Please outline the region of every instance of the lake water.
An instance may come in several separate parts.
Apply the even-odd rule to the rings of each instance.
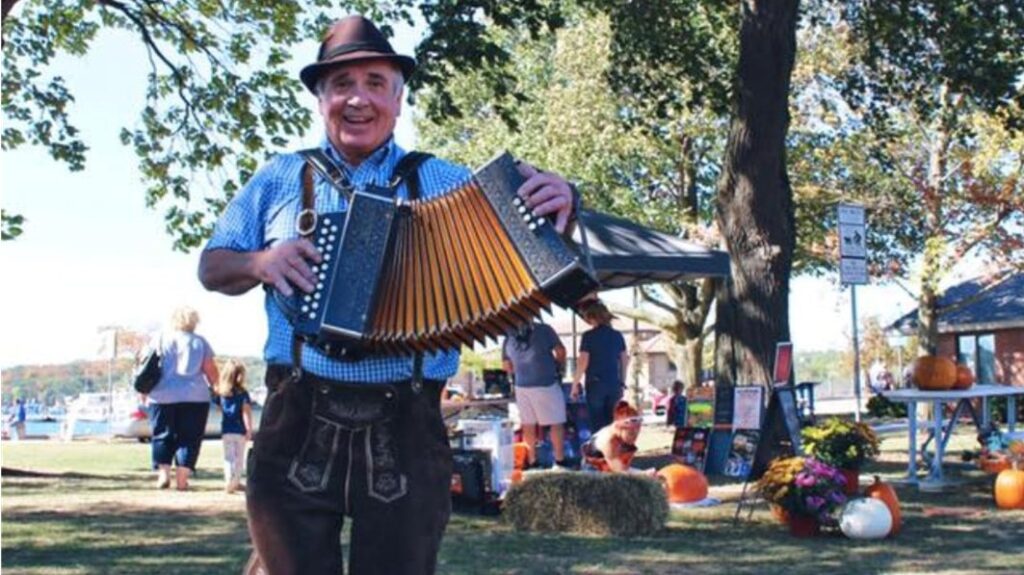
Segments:
[[[30,436],[59,436],[63,422],[59,420],[55,421],[38,421],[28,420],[26,423],[26,434]],[[77,421],[75,425],[75,431],[74,436],[79,437],[83,436],[106,435],[108,432],[108,424],[105,422],[87,421]]]

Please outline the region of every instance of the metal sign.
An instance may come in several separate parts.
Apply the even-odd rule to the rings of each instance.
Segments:
[[[842,258],[840,261],[840,278],[842,284],[869,284],[866,260],[861,258]]]
[[[867,256],[865,211],[863,205],[841,204],[837,206],[838,229],[840,249],[840,279],[842,284],[868,284],[868,277],[866,261]]]
[[[863,206],[850,204],[840,204],[837,207],[839,225],[848,224],[863,226],[865,225],[865,214]]]
[[[866,232],[865,215],[863,206],[851,205],[839,205],[837,209],[838,215],[838,226],[840,246],[840,255],[844,258],[867,258],[866,243]]]

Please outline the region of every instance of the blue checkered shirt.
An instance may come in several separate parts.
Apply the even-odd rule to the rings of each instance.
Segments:
[[[256,173],[241,192],[230,202],[221,216],[205,249],[226,249],[243,252],[259,251],[297,236],[295,222],[301,207],[303,158],[297,152],[278,156]],[[407,357],[378,356],[356,361],[344,361],[328,358],[312,346],[303,345],[302,368],[321,377],[346,382],[383,383],[410,379],[412,375],[412,359]],[[357,190],[369,185],[386,186],[396,165],[406,152],[391,140],[355,168],[344,163],[325,137],[320,146],[347,175]],[[467,182],[471,175],[469,169],[434,158],[427,161],[419,169],[420,197],[426,199],[441,195]],[[268,294],[264,303],[268,321],[268,337],[264,350],[265,361],[275,364],[292,364],[291,351],[293,328],[277,303]],[[424,378],[445,380],[457,372],[459,361],[459,351],[451,351],[424,356]],[[317,176],[315,180],[315,209],[319,214],[347,210],[347,201],[329,182]],[[399,197],[408,197],[404,183],[397,191]]]

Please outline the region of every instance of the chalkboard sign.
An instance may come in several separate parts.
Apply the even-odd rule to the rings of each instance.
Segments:
[[[716,385],[715,388],[713,423],[718,427],[731,427],[733,423],[734,411],[734,386],[728,385]]]
[[[798,455],[802,454],[800,435],[800,427],[794,390],[791,386],[779,386],[772,390],[768,408],[747,481],[755,481],[763,475],[771,461],[777,457]]]

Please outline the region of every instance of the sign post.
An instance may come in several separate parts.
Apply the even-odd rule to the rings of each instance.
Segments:
[[[860,422],[861,418],[862,395],[860,371],[857,307],[856,309],[856,285],[868,284],[865,211],[863,205],[838,204],[837,213],[840,248],[840,280],[842,284],[850,285],[851,295],[852,328],[854,361],[854,379],[853,383],[856,401],[855,421]]]

